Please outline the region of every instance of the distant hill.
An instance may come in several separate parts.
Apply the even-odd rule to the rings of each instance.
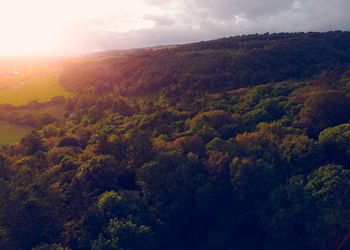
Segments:
[[[125,95],[161,93],[167,96],[175,96],[188,91],[231,89],[272,82],[278,82],[288,80],[302,80],[317,76],[323,71],[337,71],[337,75],[343,74],[348,68],[350,61],[350,32],[335,31],[323,33],[288,33],[245,35],[183,45],[159,47],[117,52],[113,51],[104,53],[96,54],[92,57],[86,57],[78,62],[74,61],[66,64],[61,80],[62,84],[68,89],[75,90],[89,86],[93,86],[97,91],[102,92],[113,90]]]
[[[123,55],[128,55],[133,53],[149,51],[156,51],[160,50],[167,49],[175,48],[182,45],[176,44],[172,44],[168,45],[163,45],[146,47],[140,48],[136,48],[120,50],[107,50],[92,52],[80,55],[79,58],[86,59],[91,59],[93,58],[98,59],[102,57],[118,56]]]

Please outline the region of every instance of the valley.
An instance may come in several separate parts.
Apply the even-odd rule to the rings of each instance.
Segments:
[[[45,63],[40,66],[28,63],[28,71],[22,75],[20,68],[11,68],[9,76],[3,76],[0,105],[0,234],[0,249],[13,250],[126,250],[194,250],[281,250],[349,250],[350,202],[350,32],[326,32],[255,34],[154,49],[141,49],[118,53],[114,51],[73,58],[60,62],[60,70]]]

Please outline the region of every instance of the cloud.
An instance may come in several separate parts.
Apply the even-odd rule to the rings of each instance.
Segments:
[[[350,30],[350,16],[347,12],[350,8],[350,0],[127,0],[62,0],[58,1],[36,0],[27,1],[17,0],[0,0],[1,5],[0,14],[0,28],[2,36],[0,40],[0,54],[9,54],[26,53],[31,54],[42,53],[61,54],[84,53],[97,50],[118,49],[123,49],[156,45],[193,42],[243,34],[274,32],[317,31],[338,30]]]
[[[120,49],[149,46],[163,44],[183,43],[217,38],[242,34],[254,33],[277,32],[316,31],[339,30],[350,30],[350,16],[347,12],[350,8],[350,0],[344,0],[251,0],[142,0],[144,5],[149,9],[137,17],[131,18],[129,15],[128,20],[121,20],[116,17],[110,16],[108,26],[112,28],[104,30],[97,26],[89,29],[90,35],[94,33],[94,39],[90,43],[92,47],[103,49]],[[127,23],[133,19],[137,20],[132,29],[113,30],[113,23]],[[141,22],[148,22],[147,26],[142,27]]]
[[[281,11],[291,8],[294,2],[293,0],[267,0],[263,1],[249,0],[241,1],[243,0],[224,0],[216,1],[204,0],[202,1],[193,1],[194,3],[201,4],[202,8],[206,9],[208,13],[220,19],[224,19],[231,18],[236,15],[241,15],[247,18],[252,19],[257,19],[264,16],[270,16],[280,12]]]
[[[145,21],[146,20],[150,20],[154,22],[154,25],[159,26],[169,26],[175,24],[175,20],[172,19],[172,18],[162,15],[156,15],[148,14],[143,17]]]

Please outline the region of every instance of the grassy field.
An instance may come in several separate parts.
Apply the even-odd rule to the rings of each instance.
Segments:
[[[60,84],[58,79],[61,72],[61,68],[56,60],[42,58],[44,59],[27,58],[23,59],[13,58],[0,58],[0,104],[11,104],[15,106],[24,105],[31,101],[35,100],[41,102],[49,101],[53,96],[62,96],[66,97],[74,95],[72,93],[64,89]],[[18,142],[24,136],[31,132],[33,128],[28,126],[15,125],[4,121],[0,121],[0,144],[13,144]],[[15,111],[20,115],[31,114],[37,117],[41,114],[47,113],[55,117],[62,117],[65,111],[63,105],[51,105],[48,107],[41,107],[35,108],[21,107]]]
[[[66,97],[72,95],[72,93],[64,89],[60,84],[58,80],[59,76],[59,72],[55,72],[53,73],[49,73],[27,78],[20,81],[0,88],[0,104],[24,105],[31,101],[35,100],[39,101],[49,101],[52,97],[61,95]]]
[[[13,144],[18,143],[20,139],[31,132],[34,128],[29,126],[25,126],[13,124],[5,121],[0,121],[0,145],[7,144]],[[20,115],[31,114],[37,117],[42,114],[47,113],[57,118],[64,116],[65,110],[64,105],[53,105],[48,107],[40,107],[35,109],[27,108],[21,108],[15,111]]]
[[[30,133],[33,129],[32,127],[26,126],[16,125],[8,123],[9,122],[0,121],[0,145],[9,144],[14,144],[20,141],[21,138]]]

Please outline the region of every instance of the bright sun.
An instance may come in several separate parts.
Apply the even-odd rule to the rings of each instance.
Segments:
[[[86,43],[90,42],[91,29],[96,29],[101,28],[106,30],[115,28],[121,32],[126,32],[130,29],[134,29],[148,27],[153,24],[143,22],[142,18],[149,9],[142,0],[132,0],[127,2],[119,0],[14,0],[0,0],[0,55],[57,55],[74,53],[84,51]],[[113,19],[112,25],[103,25],[107,22],[110,22],[111,18]],[[99,49],[92,47],[88,49]]]
[[[0,54],[17,55],[23,55],[40,54],[50,52],[57,53],[51,50],[57,49],[58,43],[64,33],[64,31],[71,20],[65,18],[63,10],[55,8],[60,6],[55,6],[52,1],[21,1],[16,0],[12,1],[1,1],[0,20],[0,29],[1,33],[0,48]]]

